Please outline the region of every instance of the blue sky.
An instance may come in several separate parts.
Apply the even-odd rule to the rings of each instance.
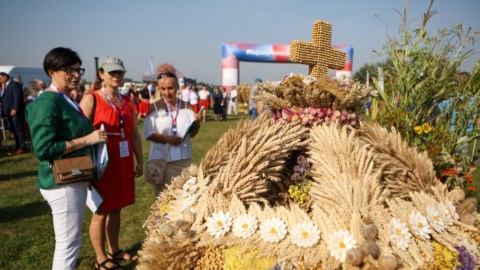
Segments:
[[[387,34],[396,35],[400,24],[400,18],[393,8],[403,11],[403,0],[244,0],[240,1],[226,0],[175,0],[171,1],[157,0],[85,0],[77,1],[55,0],[11,0],[2,2],[0,21],[0,65],[9,65],[41,67],[45,55],[50,49],[60,46],[69,47],[78,52],[83,61],[83,67],[87,69],[85,78],[90,81],[95,77],[94,58],[109,55],[117,56],[124,61],[127,71],[126,77],[139,81],[146,70],[147,60],[151,56],[155,67],[164,62],[172,63],[186,76],[208,83],[221,84],[221,43],[234,42],[258,44],[288,44],[295,39],[307,41],[311,40],[311,26],[315,20],[327,20],[333,25],[332,44],[351,44],[354,49],[353,72],[364,64],[383,60],[373,55],[372,50],[380,50],[387,40]],[[448,28],[461,23],[480,32],[480,0],[436,0],[433,9],[439,12],[430,21],[430,29]],[[308,67],[297,64],[285,64],[240,62],[240,81],[252,83],[256,76],[266,80],[278,80],[289,72],[308,73]],[[409,0],[409,19],[418,21],[428,5],[429,0]],[[476,56],[466,68],[471,70]]]

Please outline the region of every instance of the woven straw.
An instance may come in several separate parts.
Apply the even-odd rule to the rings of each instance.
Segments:
[[[328,73],[328,68],[339,70],[345,68],[346,58],[346,51],[331,47],[331,43],[332,27],[330,23],[318,20],[313,23],[312,38],[312,43],[296,40],[292,41],[290,51],[290,58],[292,62],[300,63],[309,65],[309,74],[319,79],[322,77],[326,77]]]

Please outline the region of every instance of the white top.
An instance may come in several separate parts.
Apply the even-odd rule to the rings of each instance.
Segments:
[[[192,147],[190,138],[188,135],[181,144],[175,146],[168,144],[151,142],[150,151],[148,160],[159,159],[166,160],[169,162],[186,159],[192,157]],[[146,138],[150,137],[153,133],[158,133],[169,136],[173,136],[172,127],[172,118],[166,110],[159,108],[159,110],[152,113],[144,120],[143,136]],[[184,136],[188,128],[194,120],[194,111],[185,108],[178,111],[177,124],[177,136],[182,137]],[[176,112],[172,112],[174,117]],[[169,153],[167,158],[167,152]]]
[[[182,89],[181,92],[181,97],[182,101],[187,102],[189,102],[189,98],[190,92],[188,88],[184,88],[186,89]]]
[[[202,100],[204,100],[208,99],[210,94],[208,90],[203,90],[203,89],[199,91],[198,94],[199,98]]]
[[[233,89],[230,93],[230,100],[235,99],[233,98],[237,98],[238,94],[237,90],[235,89]]]
[[[198,104],[198,96],[195,91],[190,91],[189,97],[190,101],[191,106],[192,105],[194,105]]]

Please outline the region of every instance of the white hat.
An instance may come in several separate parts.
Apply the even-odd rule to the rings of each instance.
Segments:
[[[125,73],[126,69],[124,67],[122,60],[118,59],[120,58],[109,56],[105,57],[102,57],[99,62],[99,68],[101,68],[105,71],[107,72],[118,71],[124,71]]]

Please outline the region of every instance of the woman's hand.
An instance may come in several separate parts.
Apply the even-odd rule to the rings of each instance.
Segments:
[[[107,142],[107,140],[108,140],[106,131],[102,130],[96,130],[84,137],[86,145],[93,145],[102,142]]]
[[[197,122],[198,125],[201,119],[202,118],[201,113],[196,113],[194,116],[194,121]]]
[[[183,138],[175,136],[172,136],[162,135],[162,137],[164,141],[164,143],[167,143],[173,145],[178,145],[182,143],[183,142]]]
[[[137,178],[143,175],[143,164],[137,164],[136,166],[135,173],[135,177]]]

